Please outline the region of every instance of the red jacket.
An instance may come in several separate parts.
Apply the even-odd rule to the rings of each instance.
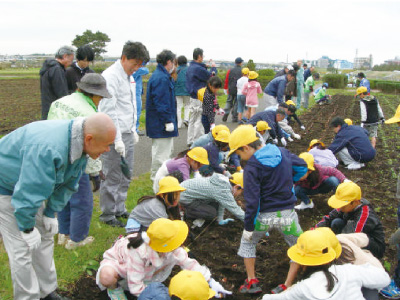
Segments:
[[[230,69],[229,69],[226,74],[224,85],[224,89],[228,91],[226,92],[229,93],[228,90],[229,77]]]

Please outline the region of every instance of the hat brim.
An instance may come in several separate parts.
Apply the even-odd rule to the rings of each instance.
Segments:
[[[328,247],[328,252],[323,254],[323,255],[317,257],[315,256],[308,256],[302,255],[298,252],[297,245],[295,245],[288,249],[287,253],[290,259],[294,261],[299,264],[307,266],[317,266],[326,264],[332,261],[336,258],[336,254],[334,250],[332,248]]]
[[[194,157],[194,156],[190,154],[190,150],[187,154],[187,156],[194,160],[195,161],[200,163],[204,165],[209,165],[209,160],[204,158],[200,158]]]
[[[188,234],[188,228],[187,224],[183,221],[177,220],[174,221],[174,225],[178,227],[177,233],[174,237],[165,244],[163,245],[159,245],[155,244],[150,240],[149,246],[154,250],[158,252],[164,253],[173,251],[174,250],[181,246],[186,239]]]
[[[89,86],[84,83],[80,82],[77,82],[77,84],[78,88],[87,93],[89,93],[95,95],[101,96],[104,98],[112,98],[112,96],[108,91],[106,87],[100,89]]]
[[[208,299],[209,299],[213,298],[216,294],[216,292],[210,288],[209,290],[209,294]]]
[[[178,187],[167,187],[161,190],[159,190],[159,192],[155,195],[159,195],[164,193],[177,192],[181,192],[186,190],[186,189],[180,186]]]
[[[385,124],[391,124],[400,122],[400,118],[398,117],[393,117],[385,121]]]
[[[337,209],[347,205],[351,203],[351,200],[350,202],[346,201],[342,201],[338,199],[337,199],[336,195],[334,195],[330,197],[328,201],[328,205],[333,208]]]

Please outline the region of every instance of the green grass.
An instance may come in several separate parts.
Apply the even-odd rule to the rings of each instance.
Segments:
[[[101,213],[99,205],[99,201],[97,196],[95,196],[94,203],[94,209],[89,234],[95,237],[95,241],[89,246],[70,251],[61,246],[55,245],[54,256],[58,278],[59,289],[64,290],[70,290],[73,283],[85,273],[90,273],[90,268],[97,269],[97,261],[100,261],[104,251],[110,248],[113,242],[120,234],[124,234],[125,230],[121,228],[115,228],[105,225],[98,220]],[[132,210],[141,196],[153,194],[151,182],[149,176],[149,172],[133,179],[129,188],[126,204],[128,211]],[[12,284],[10,271],[8,261],[8,257],[2,244],[0,244],[0,283],[0,299],[5,300],[12,300]]]

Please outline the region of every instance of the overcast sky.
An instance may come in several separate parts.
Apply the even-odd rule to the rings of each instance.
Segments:
[[[330,1],[244,0],[240,1],[224,0],[203,1],[187,0],[158,1],[148,0],[141,1],[137,0],[14,0],[10,1],[0,0],[0,54],[54,53],[61,45],[70,44],[77,34],[81,34],[87,29],[104,32],[111,38],[106,55],[113,56],[120,56],[123,44],[128,40],[140,41],[146,45],[152,58],[163,49],[169,49],[179,55],[184,55],[191,59],[193,49],[199,47],[204,50],[205,60],[212,59],[234,60],[239,55],[246,61],[251,58],[256,62],[277,62],[286,61],[288,55],[289,63],[299,58],[318,59],[324,54],[333,59],[346,59],[353,62],[357,48],[359,57],[373,55],[374,64],[379,64],[400,54],[400,40],[399,36],[400,20],[400,1]]]

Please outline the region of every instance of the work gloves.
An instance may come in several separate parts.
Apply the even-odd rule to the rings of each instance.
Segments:
[[[275,144],[278,144],[278,140],[279,139],[275,138],[271,141]]]
[[[289,142],[293,142],[294,140],[290,137],[287,138]]]
[[[57,234],[58,232],[58,220],[55,218],[50,218],[44,215],[43,216],[43,223],[46,230],[53,235]]]
[[[306,130],[305,126],[303,125],[302,124],[300,128],[303,130]]]
[[[242,237],[245,241],[250,242],[252,241],[252,237],[253,233],[252,231],[243,230],[243,232]]]
[[[223,175],[227,177],[227,178],[231,178],[232,176],[232,174],[228,171],[224,170],[226,171],[223,171]]]
[[[211,130],[215,127],[215,123],[212,123],[210,126],[210,130]]]
[[[224,109],[220,108],[219,108],[217,112],[217,116],[218,115],[224,116],[225,114],[225,113]]]
[[[235,219],[228,218],[227,219],[221,220],[217,223],[220,225],[225,225],[229,223],[229,222],[233,222],[234,220]]]
[[[361,127],[363,128],[364,127],[364,123],[361,123],[360,126]]]
[[[137,132],[135,131],[133,132],[134,144],[137,144],[139,141],[139,136]]]
[[[32,231],[28,233],[21,232],[22,237],[25,241],[30,249],[33,250],[39,248],[39,247],[41,243],[41,236],[37,228],[34,227],[33,231]]]
[[[295,139],[300,140],[301,138],[301,136],[300,135],[295,133],[294,135],[293,133],[293,136]]]
[[[343,183],[350,182],[352,181],[350,180],[346,178],[345,178],[343,182]]]
[[[215,298],[221,298],[226,296],[224,295],[231,295],[232,293],[231,291],[225,290],[221,284],[213,279],[214,278],[211,278],[208,283],[209,283],[210,288],[216,292]]]
[[[115,142],[115,149],[117,153],[124,157],[125,157],[125,146],[122,140],[120,140]]]
[[[165,130],[168,132],[170,132],[174,131],[174,124],[172,123],[166,123],[165,126]]]
[[[281,141],[281,143],[285,148],[287,146],[287,142],[285,138],[283,136],[280,141]]]

